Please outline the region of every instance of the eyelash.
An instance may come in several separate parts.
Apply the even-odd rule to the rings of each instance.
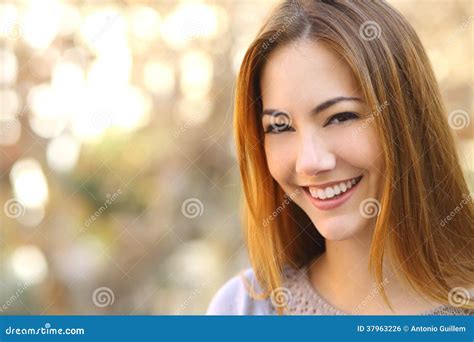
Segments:
[[[345,117],[349,116],[348,120],[341,121],[337,124],[339,124],[351,119],[355,119],[359,117],[356,113],[352,112],[343,112],[335,114],[329,118],[323,127],[326,127],[332,120],[336,118]],[[291,127],[289,126],[283,128],[285,129],[275,131],[273,126],[269,124],[266,128],[264,133],[273,134],[277,134],[283,132],[288,132]]]

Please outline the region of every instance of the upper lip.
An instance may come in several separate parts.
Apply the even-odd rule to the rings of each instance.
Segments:
[[[354,177],[353,177],[343,180],[337,181],[314,185],[305,185],[304,187],[318,188],[323,190],[327,187],[329,187],[340,184],[341,183],[349,181],[355,178],[356,179],[362,176],[362,175]]]

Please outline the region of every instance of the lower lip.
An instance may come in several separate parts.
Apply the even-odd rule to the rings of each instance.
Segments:
[[[333,209],[340,206],[349,200],[349,199],[358,187],[362,181],[363,177],[358,183],[352,186],[352,188],[347,191],[340,196],[336,198],[328,199],[323,200],[312,197],[310,193],[308,188],[303,189],[315,207],[321,210],[328,210]]]

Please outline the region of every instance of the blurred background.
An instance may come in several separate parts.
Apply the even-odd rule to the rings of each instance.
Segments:
[[[191,1],[96,1],[19,1],[0,2],[0,314],[203,314],[212,296],[223,283],[249,264],[241,233],[240,210],[241,190],[232,137],[232,112],[235,78],[242,56],[274,2],[253,0]],[[389,1],[404,14],[416,29],[430,56],[445,100],[451,127],[456,135],[465,173],[472,192],[474,188],[473,75],[473,1],[398,1]]]

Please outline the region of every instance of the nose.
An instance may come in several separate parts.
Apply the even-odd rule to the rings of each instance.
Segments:
[[[321,172],[334,169],[336,165],[336,157],[327,147],[324,141],[313,132],[301,137],[298,152],[295,168],[296,173],[305,174],[311,176],[315,175]]]

